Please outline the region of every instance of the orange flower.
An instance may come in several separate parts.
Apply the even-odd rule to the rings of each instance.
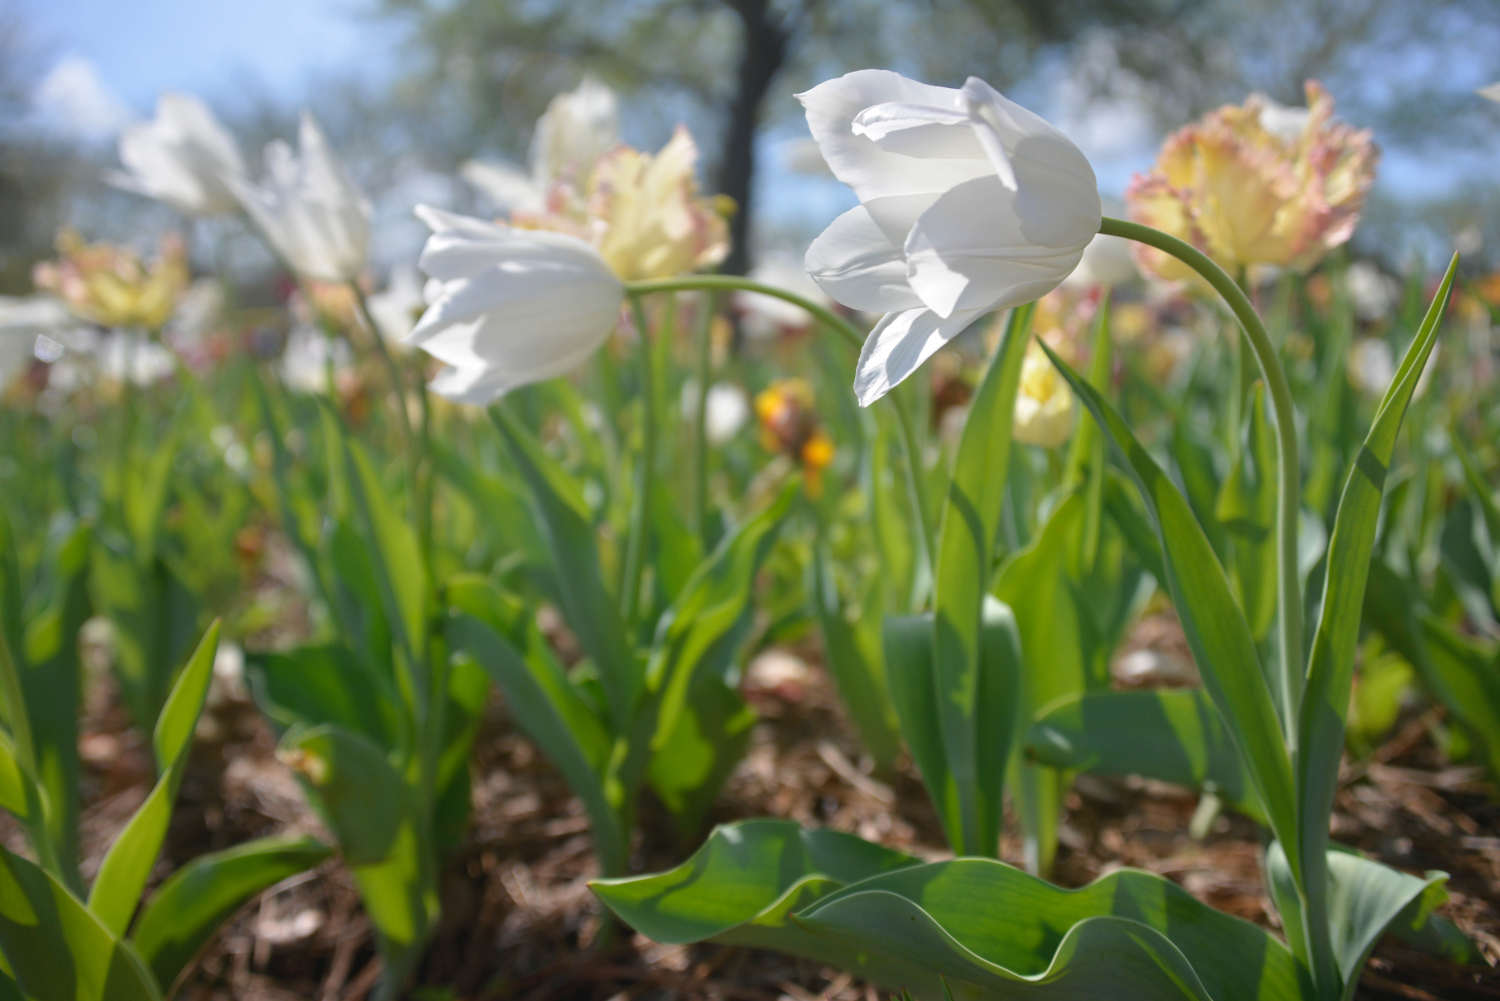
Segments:
[[[762,446],[769,451],[785,455],[801,467],[809,495],[816,497],[821,493],[821,474],[832,462],[835,452],[833,443],[821,426],[813,405],[812,387],[803,379],[785,379],[773,383],[755,396],[754,409],[760,425]]]
[[[1333,97],[1316,81],[1306,83],[1307,109],[1284,108],[1261,95],[1252,95],[1243,105],[1223,107],[1168,137],[1151,172],[1134,177],[1126,194],[1132,218],[1189,241],[1232,270],[1260,263],[1305,270],[1351,237],[1373,178],[1378,154],[1369,132],[1333,121]],[[1186,279],[1191,272],[1174,258],[1138,244],[1134,246],[1143,269],[1169,280]]]

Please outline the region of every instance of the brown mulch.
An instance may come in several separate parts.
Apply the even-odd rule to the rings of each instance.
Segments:
[[[852,1001],[877,997],[871,988],[838,971],[770,954],[714,946],[662,947],[625,931],[601,947],[599,911],[584,883],[595,871],[585,815],[556,772],[510,724],[497,697],[477,742],[471,830],[443,880],[444,916],[420,975],[410,998],[500,1001],[680,999],[684,1001]],[[1431,740],[1432,710],[1405,719],[1370,760],[1345,765],[1334,837],[1405,871],[1443,870],[1451,874],[1446,914],[1472,937],[1492,965],[1500,958],[1500,795],[1475,769],[1445,762]],[[919,856],[943,857],[941,829],[911,766],[876,777],[822,672],[814,669],[751,694],[761,716],[748,755],[729,781],[711,821],[773,815],[843,830]],[[236,916],[186,974],[175,996],[188,1001],[364,1001],[379,975],[370,930],[352,883],[335,861],[274,888]],[[1143,868],[1173,879],[1213,906],[1261,924],[1275,926],[1260,885],[1260,834],[1251,822],[1226,813],[1200,842],[1186,833],[1197,802],[1184,790],[1145,781],[1081,776],[1069,796],[1054,881],[1075,887],[1123,865]],[[241,697],[221,700],[207,719],[182,788],[158,878],[197,855],[267,833],[318,830],[254,707]],[[106,696],[88,706],[83,747],[86,774],[85,871],[91,875],[109,842],[148,790],[152,770],[143,740]],[[1494,967],[1461,968],[1387,940],[1376,949],[1356,997],[1361,1001],[1498,1001],[1500,974]],[[691,850],[648,802],[634,863],[642,872],[672,866]],[[1018,858],[1018,843],[1006,840],[1006,858]]]

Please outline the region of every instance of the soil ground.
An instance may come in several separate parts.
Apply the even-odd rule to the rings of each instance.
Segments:
[[[609,949],[591,948],[600,928],[600,910],[584,884],[595,872],[586,818],[557,773],[513,727],[496,696],[476,745],[472,830],[444,877],[442,923],[410,998],[476,1001],[741,1001],[874,1000],[874,989],[834,970],[769,954],[714,946],[662,947],[627,932]],[[1500,1001],[1500,806],[1500,796],[1475,768],[1444,762],[1431,740],[1434,709],[1408,714],[1369,759],[1345,764],[1335,819],[1335,838],[1405,871],[1444,870],[1451,876],[1446,914],[1477,943],[1491,965],[1464,969],[1386,940],[1376,949],[1357,994],[1358,1001]],[[761,717],[749,752],[723,791],[712,822],[771,815],[834,828],[922,856],[943,857],[942,831],[908,762],[889,775],[875,776],[823,672],[811,666],[749,691]],[[349,877],[335,861],[276,887],[243,910],[186,973],[175,996],[185,1001],[364,1001],[379,975],[370,930]],[[1082,776],[1069,796],[1054,881],[1075,887],[1122,865],[1143,868],[1173,879],[1213,906],[1262,924],[1276,924],[1261,888],[1259,831],[1244,818],[1222,814],[1201,841],[1187,833],[1197,800],[1185,790],[1143,781]],[[290,774],[275,758],[273,738],[249,701],[231,695],[209,712],[183,785],[158,878],[201,853],[270,833],[319,830]],[[153,775],[143,740],[101,685],[84,721],[86,876],[149,788]],[[678,843],[665,818],[646,803],[635,863],[642,872],[675,865],[694,845]],[[1008,839],[1004,857],[1019,858],[1019,844]]]

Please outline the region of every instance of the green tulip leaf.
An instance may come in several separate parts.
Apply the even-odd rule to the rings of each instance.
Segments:
[[[330,724],[361,734],[382,747],[402,746],[403,723],[399,697],[389,677],[360,658],[355,652],[339,644],[300,647],[284,652],[255,653],[246,657],[246,679],[259,709],[281,734],[296,726],[307,727]]]
[[[1271,692],[1257,656],[1252,632],[1233,596],[1223,568],[1185,498],[1136,438],[1116,411],[1083,379],[1043,344],[1049,356],[1097,421],[1132,474],[1149,509],[1162,547],[1167,584],[1204,682],[1204,688],[1225,721],[1274,831],[1292,834],[1297,832],[1292,769]]]
[[[1062,890],[1001,862],[973,858],[926,864],[850,836],[802,829],[787,821],[749,821],[720,827],[690,860],[667,872],[591,883],[596,894],[625,922],[654,940],[671,944],[704,941],[767,948],[841,967],[893,990],[906,990],[922,1001],[997,999],[1192,999],[1196,1001],[1284,1001],[1311,998],[1309,986],[1289,950],[1265,930],[1207,907],[1173,883],[1141,871],[1119,870],[1080,890]]]
[[[1276,502],[1275,429],[1267,413],[1264,383],[1257,382],[1251,394],[1248,433],[1239,453],[1231,461],[1229,474],[1220,486],[1214,514],[1226,534],[1231,565],[1231,576],[1252,632],[1258,642],[1266,642],[1276,616],[1276,555],[1274,530]]]
[[[32,828],[37,837],[45,837],[51,847],[39,857],[53,856],[54,872],[74,889],[82,890],[75,863],[79,853],[78,824],[80,806],[78,741],[83,679],[79,651],[79,632],[93,610],[88,593],[88,570],[96,539],[89,528],[82,525],[65,534],[56,546],[47,546],[44,558],[52,564],[57,588],[24,626],[17,618],[11,635],[24,635],[22,645],[10,648],[13,657],[19,655],[19,676],[32,746],[33,773],[39,785],[37,797],[47,807],[39,813],[40,826]],[[0,546],[9,545],[4,528],[0,526]]]
[[[1017,735],[1020,679],[1023,668],[1019,629],[1009,607],[986,595],[983,611],[976,683],[978,697],[974,715],[967,725],[976,731],[975,750],[985,765],[983,773],[991,778],[983,785],[963,781],[941,737],[946,721],[939,707],[939,691],[932,661],[932,613],[888,618],[884,625],[884,649],[891,692],[903,733],[938,815],[956,851],[963,834],[966,802],[975,816],[992,817],[997,825],[1001,814],[1002,777]],[[987,848],[990,855],[998,851],[998,827],[995,842]]]
[[[572,791],[584,803],[600,858],[608,861],[608,868],[623,869],[628,851],[628,833],[623,829],[617,808],[605,795],[603,774],[610,751],[610,736],[585,698],[581,696],[533,622],[523,616],[507,614],[507,601],[495,585],[478,577],[464,577],[449,583],[447,594],[453,613],[447,627],[448,643],[456,659],[472,661],[489,674],[505,696],[512,718],[562,773]]]
[[[1264,819],[1235,747],[1216,708],[1200,689],[1129,691],[1093,691],[1062,699],[1039,713],[1025,740],[1027,751],[1038,760],[1052,766],[1114,775],[1137,775],[1211,792],[1256,820]]]
[[[282,754],[296,770],[315,808],[334,834],[341,853],[358,886],[366,912],[375,928],[378,948],[386,963],[381,996],[392,997],[415,967],[438,916],[435,860],[431,855],[429,825],[416,794],[378,746],[354,732],[326,725],[305,730],[292,730],[282,741]]]
[[[627,631],[615,601],[605,587],[593,529],[578,485],[504,409],[496,406],[490,412],[513,462],[527,486],[535,525],[547,544],[555,570],[554,578],[564,617],[594,663],[607,698],[614,729],[623,731],[631,721],[645,675],[627,638]]]
[[[274,884],[322,863],[332,853],[326,844],[309,837],[273,837],[250,841],[220,852],[201,856],[170,875],[143,909],[130,941],[159,984],[172,985],[217,931],[246,903]]]
[[[1321,861],[1327,857],[1328,818],[1332,811],[1347,719],[1357,645],[1385,481],[1405,412],[1427,359],[1433,348],[1458,263],[1455,256],[1377,414],[1349,473],[1329,541],[1322,610],[1312,644],[1299,719],[1297,781],[1302,823],[1297,850],[1310,867],[1311,885],[1321,885]]]
[[[176,795],[186,766],[187,752],[208,690],[219,639],[219,623],[213,623],[179,675],[157,721],[152,747],[163,770],[155,786],[111,845],[102,862],[90,892],[87,906],[112,935],[123,938],[139,903],[166,835]]]
[[[161,1001],[163,995],[135,951],[115,936],[56,879],[31,862],[0,848],[0,957],[24,997],[45,1001]]]
[[[698,567],[659,623],[648,668],[648,688],[653,695],[650,755],[645,774],[653,789],[686,834],[695,830],[721,785],[744,752],[755,717],[739,693],[737,659],[750,624],[754,583],[770,552],[801,484],[791,481],[769,505],[723,541]],[[627,789],[635,787],[631,761],[622,775]]]
[[[814,546],[809,566],[808,590],[823,639],[824,660],[865,746],[880,767],[888,767],[894,762],[901,748],[899,726],[886,677],[879,636],[878,616],[851,621],[844,611],[825,541],[820,539]],[[869,595],[878,596],[879,590],[871,587]]]
[[[927,768],[922,771],[942,815],[950,843],[959,854],[996,855],[1001,824],[1001,799],[1014,731],[1014,671],[1002,688],[993,684],[1001,675],[985,667],[985,602],[994,571],[993,563],[1011,453],[1014,408],[1030,327],[1031,307],[1013,310],[1003,339],[971,404],[958,447],[942,517],[934,565],[934,609],[928,671],[934,695],[924,701],[936,714],[918,725],[933,726],[945,762],[946,788],[934,791]],[[894,660],[887,642],[889,674],[905,673],[911,656]],[[897,694],[898,709],[906,698]]]
[[[1480,962],[1479,952],[1466,937],[1434,911],[1447,900],[1445,872],[1429,872],[1423,877],[1411,876],[1336,846],[1327,852],[1328,912],[1335,956],[1344,987],[1342,1001],[1352,1001],[1365,963],[1380,938],[1388,933],[1438,952],[1456,963]],[[1289,936],[1301,934],[1295,891],[1280,843],[1273,842],[1266,855],[1266,879]]]

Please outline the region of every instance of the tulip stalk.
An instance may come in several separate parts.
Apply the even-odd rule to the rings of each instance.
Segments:
[[[712,339],[713,323],[719,307],[719,294],[711,291],[705,300],[697,347],[693,450],[694,462],[693,526],[698,532],[706,552],[711,549],[707,522],[708,496],[708,468],[707,413],[712,363]]]
[[[1214,261],[1188,243],[1144,224],[1104,217],[1099,232],[1132,240],[1168,253],[1196,271],[1218,293],[1235,316],[1266,381],[1276,428],[1278,493],[1276,519],[1278,558],[1278,670],[1273,695],[1282,718],[1282,725],[1289,749],[1295,753],[1296,720],[1302,685],[1297,666],[1302,662],[1302,605],[1297,570],[1298,551],[1297,520],[1300,504],[1299,458],[1294,409],[1289,384],[1265,326],[1241,286]]]
[[[641,296],[652,293],[697,290],[720,291],[746,291],[779,299],[801,308],[822,324],[837,333],[858,352],[865,338],[848,321],[824,306],[790,291],[733,275],[696,274],[665,279],[628,282],[627,289],[634,305]],[[898,396],[892,395],[891,399],[906,456],[908,486],[913,516],[917,524],[916,541],[924,563],[931,567],[932,551],[930,534],[932,522],[928,514],[921,465],[921,455],[914,425],[907,409]]]
[[[1297,759],[1298,718],[1303,687],[1302,603],[1298,573],[1297,521],[1300,505],[1300,472],[1294,410],[1288,381],[1266,328],[1242,286],[1208,256],[1186,242],[1141,223],[1103,217],[1100,233],[1131,239],[1167,253],[1195,271],[1219,294],[1236,318],[1266,381],[1276,429],[1278,486],[1276,520],[1278,591],[1278,662],[1271,694],[1280,713],[1285,743],[1293,761]],[[1336,994],[1340,980],[1329,933],[1326,862],[1321,858],[1304,859],[1306,871],[1294,873],[1304,936],[1303,949],[1315,982],[1326,997]],[[1299,823],[1327,823],[1323,818],[1300,818]]]
[[[633,517],[625,555],[622,601],[623,618],[628,623],[633,622],[640,605],[651,514],[649,496],[655,462],[656,424],[653,363],[648,337],[649,323],[643,303],[643,293],[631,289],[630,303],[639,341],[642,416],[641,445]]]

